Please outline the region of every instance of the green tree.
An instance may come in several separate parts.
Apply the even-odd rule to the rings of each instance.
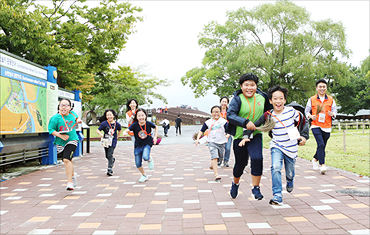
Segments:
[[[339,111],[340,113],[349,114],[355,115],[359,110],[364,109],[370,109],[370,97],[368,93],[362,92],[369,89],[369,83],[370,79],[365,77],[365,71],[363,71],[357,67],[350,66],[350,75],[347,81],[343,84],[339,84],[335,82],[329,85],[332,86],[332,91],[340,107]]]
[[[89,92],[109,69],[110,64],[115,62],[120,51],[124,48],[129,34],[133,33],[134,23],[142,18],[134,16],[136,12],[140,12],[141,8],[135,7],[127,2],[119,2],[115,0],[102,0],[97,7],[89,7],[83,4],[87,0],[76,0],[72,2],[52,0],[50,8],[44,5],[36,4],[37,1],[27,0],[0,0],[0,48],[41,65],[49,64],[58,67],[58,84],[68,89],[78,89],[83,91],[85,101],[90,100],[96,93]]]
[[[193,90],[196,97],[203,96],[207,90],[214,89],[214,94],[219,96],[228,95],[240,87],[238,83],[239,77],[246,72],[252,72],[258,76],[261,81],[259,85],[263,90],[277,84],[283,85],[289,89],[289,100],[294,100],[302,104],[306,102],[307,98],[315,92],[315,79],[326,78],[330,81],[335,80],[342,85],[348,75],[348,66],[338,60],[337,56],[348,57],[351,52],[346,46],[346,40],[345,29],[341,22],[336,23],[329,19],[318,21],[310,21],[309,14],[304,8],[300,7],[289,1],[284,0],[263,4],[250,10],[242,8],[235,11],[227,12],[228,19],[224,25],[215,22],[211,22],[205,26],[203,31],[199,36],[198,45],[206,50],[201,67],[190,69],[182,78],[183,85],[188,84]]]
[[[144,73],[140,71],[141,69],[132,70],[129,66],[119,66],[118,69],[110,69],[108,73],[104,74],[103,78],[98,80],[100,84],[91,91],[96,94],[90,102],[84,104],[84,110],[91,110],[98,114],[103,114],[104,110],[110,108],[117,110],[120,118],[125,117],[126,107],[127,100],[134,98],[138,101],[139,105],[148,104],[152,103],[151,99],[154,98],[167,102],[166,98],[162,95],[155,92],[155,88],[159,86],[169,86],[170,84],[168,80],[164,79],[159,79],[153,76]]]

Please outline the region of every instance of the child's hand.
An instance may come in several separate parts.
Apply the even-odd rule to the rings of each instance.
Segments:
[[[195,143],[195,145],[196,147],[199,142],[198,138]]]
[[[67,141],[69,139],[69,135],[64,134],[60,134],[60,138],[64,140],[65,141]]]
[[[153,140],[153,144],[156,145],[157,143],[157,137],[154,137]]]
[[[76,122],[80,124],[81,122],[82,124],[82,120],[78,117],[76,121]]]
[[[304,146],[307,141],[304,137],[300,136],[298,139],[299,146]]]
[[[245,138],[244,137],[240,143],[239,142],[239,147],[243,147],[244,146],[246,142],[250,142],[250,139]]]

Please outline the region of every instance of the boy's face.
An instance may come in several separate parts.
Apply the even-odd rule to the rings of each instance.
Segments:
[[[257,90],[257,85],[254,81],[250,80],[246,80],[248,81],[244,81],[241,86],[241,89],[244,95],[248,98],[249,98],[253,97]]]
[[[318,93],[320,96],[324,96],[327,90],[327,85],[324,83],[318,83],[316,87],[316,89]]]
[[[276,91],[272,93],[272,98],[269,100],[270,102],[273,106],[275,114],[276,113],[280,113],[282,112],[284,108],[284,104],[286,103],[286,100],[284,96],[284,93],[280,91]]]
[[[213,119],[218,120],[220,116],[221,110],[218,108],[213,108],[212,110],[212,114],[211,112]]]

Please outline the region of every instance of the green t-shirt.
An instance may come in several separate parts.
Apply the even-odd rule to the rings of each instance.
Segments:
[[[72,128],[75,124],[78,117],[78,116],[75,112],[71,111],[70,112],[67,116],[64,116],[64,121],[61,114],[56,114],[50,119],[48,127],[49,133],[51,135],[54,131],[58,131],[56,132],[71,130],[70,132],[65,133],[63,134],[69,135],[69,139],[66,141],[60,138],[56,137],[54,142],[52,142],[56,145],[58,145],[65,146],[69,141],[78,140],[79,140],[78,136],[75,129]]]
[[[242,92],[239,96],[241,101],[241,107],[239,111],[238,116],[248,119],[253,122],[255,122],[264,114],[265,98],[261,95],[256,93],[254,97],[246,99]],[[234,139],[242,139],[243,137],[243,129],[244,127],[237,126],[236,129],[236,133]],[[253,135],[255,135],[262,132],[256,130],[256,131],[253,132]],[[254,106],[254,100],[256,98],[255,104],[255,109]],[[255,113],[253,118],[253,109]],[[248,103],[249,100],[249,105]]]

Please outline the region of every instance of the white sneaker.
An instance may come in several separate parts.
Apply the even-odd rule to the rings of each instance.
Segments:
[[[142,175],[140,179],[139,180],[140,184],[141,183],[146,181],[148,177],[146,175]]]
[[[74,176],[72,176],[73,186],[74,187],[78,186],[77,185],[77,176],[78,176],[76,172],[74,172]]]
[[[325,174],[327,170],[327,167],[324,165],[320,167],[320,172],[321,174]]]
[[[73,183],[69,182],[67,184],[66,190],[70,191],[73,190],[74,190],[74,188]]]
[[[313,170],[319,170],[319,162],[314,159],[312,159],[312,162]]]

